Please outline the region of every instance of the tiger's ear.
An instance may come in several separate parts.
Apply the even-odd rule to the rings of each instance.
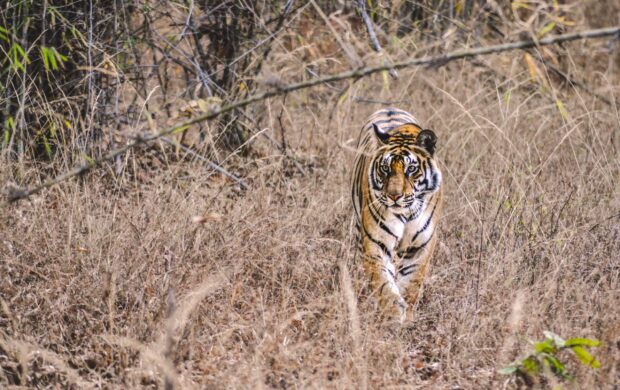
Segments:
[[[384,144],[388,142],[389,138],[389,134],[386,133],[381,131],[375,123],[373,123],[373,127],[376,137]]]
[[[428,151],[431,156],[433,156],[435,149],[437,138],[435,134],[432,130],[428,129],[423,129],[418,135],[416,139],[416,145],[421,147]]]

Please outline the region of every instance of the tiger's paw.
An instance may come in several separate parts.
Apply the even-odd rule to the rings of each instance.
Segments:
[[[402,296],[397,296],[392,299],[384,301],[382,305],[383,309],[382,311],[385,321],[394,323],[401,324],[405,321],[407,312],[407,305],[405,301]]]

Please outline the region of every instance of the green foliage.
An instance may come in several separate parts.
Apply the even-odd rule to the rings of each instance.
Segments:
[[[9,116],[4,122],[4,128],[2,140],[2,146],[4,147],[8,145],[10,140],[11,132],[15,132],[15,122],[12,116]]]
[[[50,68],[54,70],[59,70],[58,63],[62,67],[64,67],[63,63],[67,61],[68,57],[61,54],[53,47],[47,47],[43,46],[40,48],[41,52],[41,56],[44,62],[45,70],[49,72]]]
[[[518,375],[530,378],[542,375],[547,367],[556,377],[564,379],[572,379],[572,375],[568,371],[565,362],[558,357],[566,350],[571,350],[580,362],[589,367],[594,368],[600,367],[600,362],[593,357],[584,347],[596,347],[601,345],[598,340],[577,337],[565,340],[553,332],[544,331],[545,340],[533,342],[533,352],[509,365],[498,370],[499,374],[510,375]]]
[[[56,154],[60,139],[69,139],[65,145],[75,145],[74,140],[80,135],[58,126],[59,118],[67,117],[77,121],[86,115],[86,104],[72,104],[72,102],[82,102],[84,96],[88,96],[88,85],[78,68],[86,65],[87,51],[90,46],[85,43],[83,31],[88,31],[89,21],[80,13],[86,3],[80,2],[60,1],[52,3],[31,0],[9,0],[0,9],[0,126],[0,146],[2,154],[13,157],[26,154],[30,157],[52,159]],[[56,126],[60,134],[50,130],[50,126]],[[99,57],[93,56],[92,61],[99,61]],[[106,34],[107,30],[99,34]]]
[[[0,39],[6,41],[4,42],[10,43],[10,39],[9,38],[10,34],[8,30],[5,28],[1,26],[0,27]]]
[[[7,55],[4,61],[3,60],[3,64],[8,60],[11,68],[16,71],[21,71],[25,73],[26,69],[25,65],[31,63],[30,59],[21,45],[17,42],[13,42],[10,47]]]

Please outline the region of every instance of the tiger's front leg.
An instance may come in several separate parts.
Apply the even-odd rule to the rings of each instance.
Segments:
[[[405,319],[406,313],[406,304],[404,299],[401,295],[396,281],[395,268],[391,258],[391,251],[385,245],[378,242],[366,234],[363,239],[363,252],[364,268],[366,275],[370,278],[372,291],[377,294],[380,306],[383,313],[389,318],[401,322]]]
[[[416,248],[414,245],[398,253],[402,261],[398,269],[397,280],[397,284],[400,292],[408,304],[414,308],[421,295],[424,281],[426,277],[434,250],[436,244],[437,236],[433,235],[429,242],[421,248]]]

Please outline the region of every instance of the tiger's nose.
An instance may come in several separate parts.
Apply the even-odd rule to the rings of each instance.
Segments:
[[[388,197],[394,201],[396,201],[402,197],[402,194],[397,193],[395,194],[387,193]]]

